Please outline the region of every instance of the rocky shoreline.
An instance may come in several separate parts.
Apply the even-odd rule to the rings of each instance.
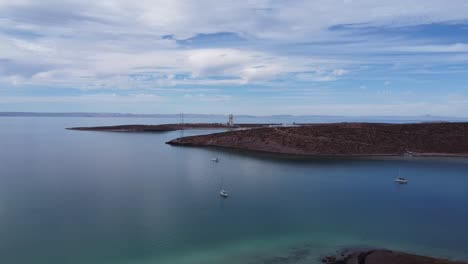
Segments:
[[[453,261],[444,259],[440,259],[424,256],[416,255],[395,251],[379,249],[380,250],[369,250],[350,252],[343,252],[336,255],[327,256],[322,259],[322,263],[327,264],[468,264],[465,262]]]
[[[352,156],[362,157],[369,156],[410,156],[435,157],[439,156],[450,157],[468,157],[468,123],[436,123],[402,124],[354,123],[339,123],[335,124],[320,124],[285,127],[268,127],[211,134],[207,135],[184,137],[171,140],[167,144],[178,146],[206,146],[292,155],[321,156],[321,157]]]

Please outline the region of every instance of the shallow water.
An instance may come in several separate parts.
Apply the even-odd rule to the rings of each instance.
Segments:
[[[468,261],[468,161],[461,159],[362,159],[332,160],[303,159],[207,148],[172,147],[163,143],[178,136],[213,132],[208,130],[156,133],[124,133],[71,131],[63,129],[70,126],[177,122],[177,120],[148,119],[76,118],[0,118],[0,263],[22,264],[27,263],[173,264],[250,263],[317,263],[320,256],[344,247],[366,246],[381,247]],[[409,185],[402,186],[392,183],[398,172],[409,180]],[[223,186],[232,194],[228,199],[221,199],[218,193]],[[209,161],[214,156],[221,158],[219,164]]]

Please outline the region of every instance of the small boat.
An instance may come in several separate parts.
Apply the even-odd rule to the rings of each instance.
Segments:
[[[212,158],[211,161],[215,162],[219,162],[219,158],[215,157],[217,158]]]
[[[400,177],[397,177],[394,181],[397,183],[401,184],[405,184],[409,182],[404,178]]]
[[[225,198],[227,198],[229,195],[224,189],[220,191],[220,195]]]

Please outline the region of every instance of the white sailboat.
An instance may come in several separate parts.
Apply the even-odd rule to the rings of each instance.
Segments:
[[[220,189],[221,189],[219,193],[221,197],[225,198],[229,197],[229,193],[224,189],[224,175],[222,174],[220,175],[221,179]]]
[[[222,197],[227,198],[229,196],[228,192],[223,189],[220,191],[220,194]]]
[[[401,170],[399,169],[398,177],[396,178],[395,178],[394,182],[400,184],[406,184],[408,183],[407,179],[404,178],[400,176],[400,172]]]

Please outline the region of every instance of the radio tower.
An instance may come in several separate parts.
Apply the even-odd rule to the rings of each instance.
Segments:
[[[182,113],[179,114],[180,118],[180,123],[182,126],[182,128],[185,122],[184,121],[184,114]]]
[[[233,127],[234,125],[233,118],[233,114],[229,114],[228,119],[228,126]]]

